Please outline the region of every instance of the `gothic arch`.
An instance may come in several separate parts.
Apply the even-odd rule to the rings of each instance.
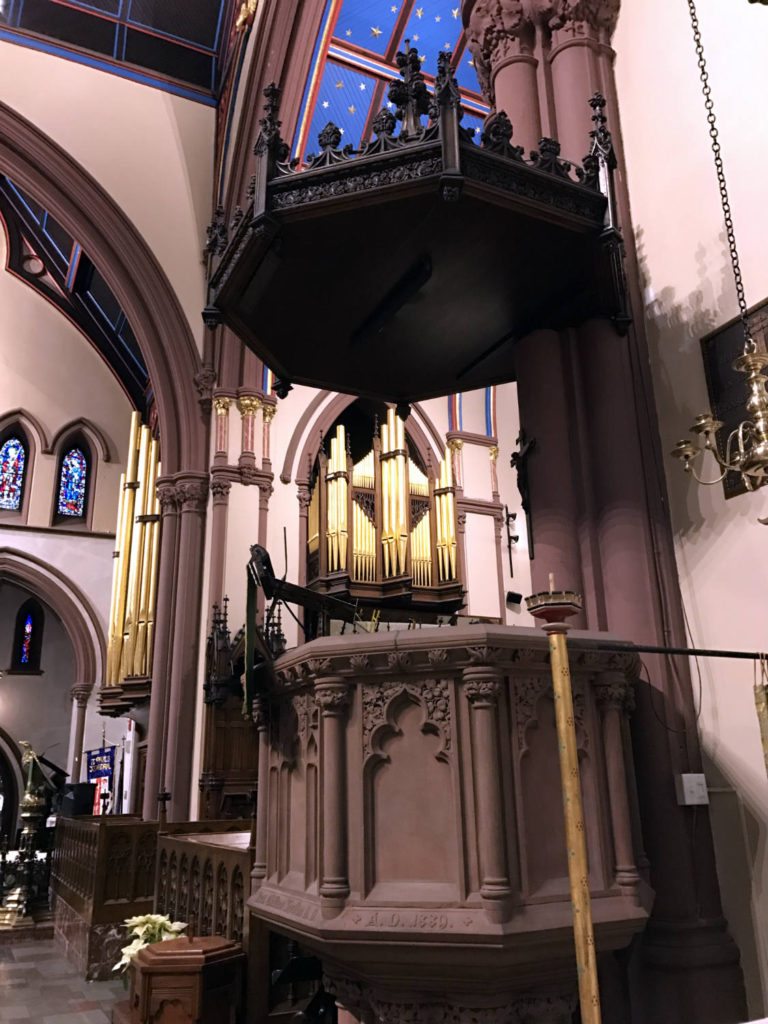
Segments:
[[[6,768],[4,774],[7,780],[13,788],[13,792],[5,795],[10,804],[4,805],[0,821],[0,835],[4,827],[11,836],[20,823],[21,800],[25,786],[18,746],[6,731],[0,727],[0,756],[3,760]]]
[[[56,613],[61,621],[72,645],[75,662],[75,684],[92,687],[103,682],[106,650],[104,632],[91,605],[82,593],[59,571],[32,555],[7,547],[0,547],[0,580],[5,579],[30,591]]]
[[[89,442],[93,453],[98,456],[100,462],[110,462],[113,458],[113,446],[107,437],[95,423],[85,418],[79,418],[62,426],[51,441],[46,453],[55,453],[62,442],[68,439],[70,435],[83,434]]]
[[[132,223],[100,185],[76,160],[25,118],[0,101],[0,173],[5,174],[36,199],[81,243],[124,309],[145,358],[156,397],[163,449],[164,473],[207,470],[207,421],[198,402],[195,379],[202,365],[186,316],[160,264]]]
[[[27,434],[30,444],[34,446],[36,452],[48,453],[51,448],[51,443],[47,432],[40,422],[30,413],[20,407],[0,415],[0,433],[4,432],[6,428],[18,423],[23,427]]]
[[[295,467],[297,484],[308,484],[310,471],[320,448],[321,440],[341,413],[357,400],[358,396],[325,391],[320,393],[306,409],[292,435],[280,477],[283,482],[290,482]],[[443,440],[422,407],[417,403],[406,423],[406,430],[423,458],[429,457],[434,467],[443,456]],[[299,457],[295,462],[295,454],[302,436],[311,420],[311,427],[308,432]],[[334,396],[322,407],[322,401],[330,395]]]

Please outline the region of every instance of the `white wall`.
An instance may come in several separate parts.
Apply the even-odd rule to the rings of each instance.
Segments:
[[[632,212],[645,284],[646,315],[663,447],[668,451],[708,403],[699,344],[701,337],[738,313],[686,4],[657,0],[626,0],[614,42],[618,55],[616,67]],[[768,788],[752,694],[752,667],[748,662],[701,660],[700,729],[705,756],[725,913],[741,949],[752,1017],[765,1012],[768,995]],[[768,530],[756,521],[768,513],[768,491],[725,500],[720,486],[701,488],[670,457],[665,462],[682,592],[695,646],[758,650],[766,648]],[[697,5],[718,120],[748,303],[755,304],[768,297],[768,217],[762,169],[768,157],[768,134],[764,129],[768,71],[764,57],[766,10],[745,1],[699,0]]]
[[[39,127],[93,175],[133,222],[160,262],[182,304],[198,344],[201,348],[204,329],[200,314],[205,302],[205,269],[201,258],[206,226],[210,222],[215,111],[210,107],[76,63],[0,40],[0,98]]]

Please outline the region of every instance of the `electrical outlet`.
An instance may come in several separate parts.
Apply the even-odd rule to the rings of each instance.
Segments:
[[[685,806],[705,805],[709,803],[706,780],[704,773],[685,773],[675,776],[675,785],[678,805]]]

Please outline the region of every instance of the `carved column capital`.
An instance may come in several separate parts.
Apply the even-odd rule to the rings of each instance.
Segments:
[[[83,683],[79,683],[72,686],[70,693],[71,698],[78,708],[85,709],[92,691],[92,686]]]
[[[472,705],[477,707],[488,706],[495,706],[501,691],[502,673],[497,667],[489,665],[474,665],[465,669],[462,677],[465,694]]]
[[[255,415],[261,407],[262,403],[261,399],[256,396],[241,396],[237,402],[238,408],[242,416]]]
[[[465,5],[464,19],[468,46],[472,54],[474,65],[482,92],[491,105],[495,106],[494,74],[500,64],[509,59],[531,54],[535,30],[529,10],[529,0],[477,0],[466,15],[469,5]]]
[[[253,721],[258,731],[267,731],[269,720],[269,703],[267,698],[262,695],[258,695],[253,699],[252,708],[252,715]]]
[[[216,414],[222,416],[227,415],[232,402],[231,398],[219,395],[213,399],[213,408]]]
[[[594,685],[596,700],[602,711],[613,710],[623,711],[627,709],[628,700],[632,697],[631,687],[623,673],[619,671],[608,671],[599,674],[596,678]]]
[[[175,478],[175,482],[180,506],[182,512],[201,512],[205,510],[209,488],[208,474],[186,474]]]
[[[210,489],[212,496],[214,505],[227,505],[232,484],[230,480],[218,476],[214,473],[211,478]]]
[[[619,13],[621,0],[556,0],[546,6],[552,6],[552,12],[548,20],[548,26],[553,32],[562,33],[563,37],[579,38],[600,33],[604,41],[609,42],[615,29]]]
[[[216,372],[212,366],[208,365],[203,367],[194,375],[194,383],[199,395],[198,400],[202,409],[206,412],[210,412],[212,391],[216,382],[217,376]]]
[[[161,510],[163,516],[179,512],[180,499],[176,484],[173,478],[164,478],[162,477],[157,480],[156,490]]]
[[[311,493],[308,484],[299,484],[297,490],[297,498],[299,505],[300,515],[306,515],[308,509],[311,501]]]
[[[316,679],[314,690],[314,697],[324,716],[340,716],[344,714],[352,699],[352,687],[340,677],[325,677]]]
[[[264,423],[267,424],[271,423],[277,412],[277,406],[272,404],[262,403],[262,414]]]

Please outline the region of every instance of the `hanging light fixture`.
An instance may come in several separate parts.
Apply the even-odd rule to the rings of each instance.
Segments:
[[[752,490],[761,485],[768,475],[768,377],[762,372],[768,365],[768,353],[758,350],[751,332],[719,140],[697,13],[694,0],[688,0],[689,9],[705,104],[733,274],[744,336],[743,353],[732,363],[733,369],[746,375],[746,408],[748,416],[729,434],[722,452],[717,448],[716,433],[724,425],[709,412],[699,415],[690,429],[698,437],[698,444],[689,439],[678,441],[671,454],[682,461],[685,472],[690,472],[699,483],[708,485],[721,482],[729,471],[739,473],[747,489]],[[694,461],[707,451],[712,454],[721,472],[713,479],[705,479],[696,472]]]

